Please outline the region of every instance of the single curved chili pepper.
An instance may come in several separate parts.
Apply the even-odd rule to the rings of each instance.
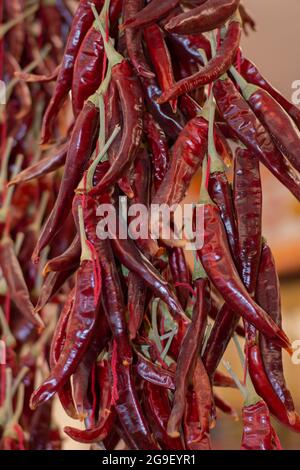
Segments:
[[[213,91],[219,111],[226,122],[234,131],[244,145],[255,154],[264,165],[272,172],[275,177],[293,193],[296,198],[300,200],[300,179],[298,175],[287,160],[276,147],[269,134],[257,118],[249,106],[244,100],[233,84],[230,79],[224,77],[224,79],[220,79],[214,83]]]
[[[90,420],[95,418],[94,413],[93,405],[90,401],[88,396],[89,382],[93,367],[96,366],[97,358],[106,346],[110,338],[110,331],[105,314],[101,308],[98,316],[93,339],[90,345],[78,367],[72,377],[74,401],[79,414],[83,419],[84,417],[86,424]],[[110,403],[110,399],[105,407],[108,408]],[[101,388],[101,398],[104,391]],[[94,372],[98,375],[98,371]]]
[[[145,358],[142,354],[138,353],[137,356],[137,363],[135,369],[140,377],[146,381],[163,388],[166,388],[171,390],[175,389],[174,377],[174,373],[167,369],[163,369],[160,365],[156,364]]]
[[[208,434],[203,433],[199,426],[200,419],[196,396],[194,391],[189,390],[188,395],[183,425],[184,435],[186,447],[189,450],[212,450],[210,439]]]
[[[142,322],[145,311],[145,307],[147,290],[143,279],[131,272],[128,276],[128,310],[129,312],[128,327],[130,338],[131,340],[135,339]]]
[[[185,310],[188,302],[189,296],[189,291],[188,287],[191,283],[191,276],[189,268],[182,248],[176,247],[169,250],[169,264],[171,272],[174,285],[176,290],[177,296],[184,310]]]
[[[158,80],[162,93],[164,93],[174,86],[175,82],[172,64],[170,54],[165,41],[163,33],[158,25],[154,24],[145,28],[143,32],[148,52]],[[175,99],[170,100],[170,105],[174,113],[176,113],[177,107],[177,100]]]
[[[58,272],[52,272],[48,274],[46,278],[40,291],[39,297],[36,304],[35,309],[36,312],[40,312],[45,306],[55,295],[62,287],[69,278],[73,275],[76,270],[77,266],[66,271]]]
[[[137,78],[134,73],[128,61],[115,51],[111,42],[105,42],[105,48],[109,62],[113,61],[112,70],[112,79],[116,84],[119,94],[123,118],[123,128],[122,137],[118,153],[114,161],[103,178],[95,188],[91,192],[91,194],[100,193],[108,187],[117,181],[125,170],[130,168],[135,158],[141,141],[143,122],[143,107],[142,92]]]
[[[208,0],[201,5],[181,14],[174,18],[173,18],[165,25],[165,29],[170,32],[181,34],[196,34],[210,31],[222,26],[236,11],[239,5],[239,0]]]
[[[229,415],[233,417],[236,422],[239,419],[236,410],[226,401],[222,398],[216,394],[214,392],[214,402],[215,406],[219,409],[224,413]]]
[[[10,53],[15,59],[19,64],[24,49],[25,39],[26,34],[25,25],[24,21],[20,21],[12,27],[7,33],[6,37]],[[11,20],[16,19],[22,14],[24,9],[23,0],[5,0],[5,9],[7,20]]]
[[[43,25],[43,30],[48,40],[52,44],[55,55],[56,62],[59,63],[61,62],[63,52],[62,29],[63,28],[61,16],[56,4],[56,0],[42,0],[39,11]]]
[[[30,401],[31,408],[34,409],[42,403],[51,399],[56,392],[64,385],[75,370],[83,356],[89,345],[93,334],[99,307],[99,294],[95,293],[95,286],[96,282],[94,268],[92,260],[83,258],[76,276],[76,281],[74,297],[74,301],[67,327],[65,343],[62,351],[54,367],[51,371],[49,376],[37,390],[33,394]]]
[[[126,27],[135,28],[140,28],[155,22],[168,14],[172,9],[176,7],[180,0],[165,0],[162,2],[158,0],[153,0],[140,11],[136,13],[134,17],[127,19],[127,21],[123,23],[122,28],[128,28]]]
[[[123,296],[118,275],[115,264],[112,250],[108,240],[102,241],[98,243],[98,253],[103,273],[103,297],[107,319],[114,337],[114,345],[112,362],[113,376],[113,385],[115,397],[115,407],[120,421],[125,432],[130,435],[130,440],[138,449],[156,449],[157,446],[152,438],[139,404],[131,375],[132,353],[127,334],[125,320],[125,308],[123,302]]]
[[[186,404],[186,396],[189,383],[194,375],[197,359],[204,335],[209,307],[210,292],[209,281],[205,278],[195,280],[196,294],[196,301],[193,312],[192,321],[185,334],[178,356],[175,377],[175,392],[172,407],[171,415],[168,421],[167,432],[172,438],[180,435],[179,429],[183,418]]]
[[[237,314],[242,316],[266,335],[272,337],[279,344],[283,347],[289,349],[290,345],[288,338],[282,330],[267,316],[266,312],[262,309],[253,301],[243,285],[240,279],[231,257],[226,235],[219,212],[215,205],[209,199],[208,194],[204,206],[204,242],[203,247],[198,250],[198,254],[205,270],[211,281],[222,296],[230,309]]]
[[[257,301],[268,313],[279,327],[282,323],[281,310],[280,287],[274,259],[270,248],[264,240],[262,250],[259,269],[256,292],[256,297]],[[293,412],[295,408],[291,394],[286,385],[283,369],[281,349],[276,346],[272,341],[260,334],[259,343],[260,349],[265,371],[270,382],[274,390],[289,411]]]
[[[101,82],[103,71],[102,71],[104,51],[103,39],[95,21],[93,25],[86,34],[81,44],[75,61],[72,84],[72,98],[73,112],[75,117],[78,116],[83,107],[85,102],[98,88]]]
[[[153,77],[154,75],[149,66],[147,62],[143,51],[142,38],[142,32],[138,30],[127,28],[125,31],[126,46],[129,58],[132,64],[136,70],[137,74],[146,77]],[[123,10],[123,20],[125,23],[128,19],[136,17],[139,11],[143,8],[144,4],[144,0],[125,0]]]
[[[239,148],[236,152],[234,167],[234,203],[237,222],[238,238],[238,254],[240,274],[244,284],[251,296],[254,296],[257,283],[257,277],[259,268],[261,252],[262,226],[262,189],[258,159],[251,151]]]
[[[169,160],[169,151],[167,139],[165,134],[163,130],[150,113],[146,113],[144,120],[144,131],[147,137],[147,141],[150,147],[151,151],[152,162],[153,170],[153,175],[155,190],[157,190],[162,182],[166,173]]]
[[[44,324],[41,318],[35,311],[30,299],[30,296],[28,290],[15,250],[14,243],[10,237],[3,237],[0,243],[0,264],[4,278],[7,284],[10,294],[12,300],[20,312],[32,323],[39,328],[44,328]]]
[[[258,118],[268,130],[280,151],[285,155],[293,166],[300,172],[300,160],[298,150],[300,146],[300,132],[286,111],[281,106],[268,92],[263,89],[251,84],[248,84],[233,68],[232,71],[235,78],[242,90],[242,94],[249,104]]]
[[[195,392],[196,403],[198,408],[198,412],[200,419],[200,426],[202,435],[208,436],[211,425],[211,420],[213,405],[213,400],[212,387],[207,372],[201,359],[198,356],[192,380],[193,385],[193,389]]]
[[[61,223],[70,211],[74,192],[82,177],[86,166],[92,153],[97,132],[99,117],[99,109],[93,101],[97,97],[93,95],[85,104],[77,119],[71,135],[70,142],[66,159],[63,178],[60,186],[59,193],[51,213],[43,228],[33,254],[32,258],[35,263],[38,260],[41,250],[50,243],[61,228]]]
[[[196,117],[188,122],[178,137],[172,150],[171,163],[163,181],[157,192],[153,197],[152,204],[167,204],[171,206],[182,201],[188,189],[193,176],[201,166],[207,147],[207,143],[208,123],[203,117]]]
[[[79,265],[81,250],[80,238],[78,234],[76,234],[71,244],[64,253],[48,261],[43,271],[43,274],[46,275],[50,272],[59,272],[68,270]]]
[[[155,437],[162,449],[171,450],[183,450],[184,448],[180,436],[173,438],[168,435],[167,430],[168,419],[171,413],[171,407],[167,390],[160,387],[149,382],[144,382],[143,387],[144,409],[152,431]]]
[[[193,59],[198,65],[198,63],[203,66],[204,64],[203,58],[199,50],[204,50],[206,56],[209,61],[211,58],[211,46],[210,42],[203,34],[191,35],[180,35],[173,33],[168,33],[166,40],[169,45],[170,43],[173,47],[172,49],[174,54],[181,56],[186,59]]]
[[[243,421],[243,433],[241,446],[241,450],[282,450],[279,440],[271,424],[269,412],[266,402],[260,401],[255,404],[243,407],[243,411],[242,415]]]
[[[111,395],[110,384],[108,380],[104,385],[103,380],[99,383],[100,387],[101,394],[100,405],[100,417],[97,425],[91,428],[85,429],[87,430],[82,430],[70,427],[69,426],[64,428],[64,432],[73,439],[78,442],[85,443],[91,443],[99,441],[103,441],[111,433],[115,420],[115,411],[110,409],[111,407]],[[108,375],[108,371],[107,369],[104,374]],[[106,370],[108,366],[107,364]]]
[[[241,26],[240,22],[236,20],[232,20],[229,24],[226,34],[222,43],[218,49],[215,56],[199,71],[187,78],[181,80],[158,98],[158,103],[163,103],[179,96],[185,93],[188,93],[201,86],[211,83],[216,80],[228,70],[233,63],[239,48],[241,36]]]
[[[73,20],[71,31],[70,31],[61,66],[57,80],[55,90],[44,116],[41,134],[41,140],[43,144],[48,143],[52,135],[54,122],[54,121],[62,105],[67,97],[72,85],[72,80],[75,61],[81,44],[87,32],[91,26],[94,20],[94,16],[91,8],[91,4],[94,3],[97,9],[100,9],[102,5],[102,0],[90,1],[92,0],[81,0]]]
[[[279,91],[274,88],[261,74],[255,65],[241,53],[240,62],[240,72],[244,78],[250,83],[258,86],[262,88],[268,92],[286,111],[290,115],[297,125],[298,129],[300,129],[300,110],[293,104],[289,102],[286,98],[281,95]]]
[[[264,366],[258,344],[248,344],[246,352],[249,372],[254,386],[257,393],[265,400],[270,411],[280,422],[289,428],[297,432],[300,432],[300,416],[294,411],[289,411],[281,400],[276,394],[264,370]]]
[[[168,104],[161,105],[157,103],[157,98],[161,93],[160,89],[157,84],[155,78],[151,78],[140,77],[140,82],[141,82],[148,111],[154,118],[161,127],[167,136],[174,141],[181,131],[185,124],[185,121],[182,114],[178,111],[175,115]]]
[[[47,74],[41,75],[43,74],[34,74],[21,71],[17,72],[15,72],[15,77],[16,77],[28,83],[46,83],[54,81],[57,79],[60,69],[61,65],[58,65],[51,73],[46,75]]]
[[[68,149],[68,144],[66,143],[59,147],[47,157],[47,156],[36,163],[28,167],[22,171],[14,178],[9,182],[8,186],[11,186],[26,182],[36,178],[39,178],[49,173],[54,171],[64,165]]]

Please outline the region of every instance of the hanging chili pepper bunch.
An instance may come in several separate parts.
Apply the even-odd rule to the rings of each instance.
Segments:
[[[243,28],[255,30],[255,23],[238,0],[150,0],[103,0],[71,2],[44,0],[33,2],[19,0],[0,2],[2,18],[0,63],[2,68],[4,45],[6,58],[4,73],[8,100],[1,112],[1,239],[0,243],[1,289],[1,341],[0,424],[2,448],[35,449],[59,449],[62,437],[53,419],[52,400],[56,394],[68,416],[85,422],[85,430],[67,426],[63,432],[76,441],[112,450],[121,444],[127,449],[212,450],[210,432],[216,422],[218,409],[237,418],[235,410],[218,395],[217,387],[238,387],[244,395],[242,449],[258,450],[282,449],[271,423],[270,414],[289,429],[300,432],[300,420],[283,376],[282,351],[292,352],[290,342],[282,328],[279,281],[272,253],[262,233],[262,197],[260,162],[300,201],[300,112],[265,80],[257,69],[243,54],[239,45]],[[129,230],[123,217],[120,196],[130,205],[181,204],[196,173],[203,169],[199,201],[204,218],[204,243],[194,251],[193,268],[187,261],[183,242],[165,239],[153,240],[147,224],[148,237],[123,237]],[[119,216],[118,228],[106,238],[97,235],[97,207],[109,203]],[[244,380],[239,380],[227,362],[228,376],[219,368],[230,339],[235,339],[244,369]],[[235,334],[245,338],[245,352],[241,350]],[[233,184],[229,183],[227,167],[233,167]],[[194,218],[200,217],[198,204],[194,210]]]

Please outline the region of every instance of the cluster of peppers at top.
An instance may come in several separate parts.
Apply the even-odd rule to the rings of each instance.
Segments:
[[[218,409],[237,418],[236,411],[217,394],[217,387],[239,388],[244,396],[242,449],[261,450],[282,449],[269,415],[294,431],[300,432],[300,420],[284,378],[281,349],[291,352],[290,341],[282,329],[279,282],[272,253],[262,233],[262,191],[259,164],[263,164],[300,201],[300,111],[277,92],[243,54],[240,47],[241,32],[256,25],[239,0],[152,0],[145,6],[143,0],[118,0],[42,1],[0,0],[0,73],[7,84],[7,105],[1,108],[0,241],[1,293],[0,323],[4,349],[1,353],[0,412],[1,447],[7,449],[60,449],[62,437],[53,421],[52,399],[56,393],[67,415],[85,421],[85,430],[66,426],[65,433],[76,441],[112,450],[122,442],[127,449],[207,450],[213,447],[209,433],[215,424]],[[195,253],[193,270],[187,262],[183,244],[173,240],[114,237],[103,240],[97,237],[97,206],[110,202],[120,215],[119,195],[126,197],[129,204],[177,204],[182,202],[198,169],[203,169],[199,199],[204,215],[204,244]],[[242,382],[227,363],[228,376],[218,369],[231,338],[234,337],[245,373]],[[236,335],[245,338],[245,352],[241,351]],[[233,166],[233,185],[228,180],[227,167]],[[3,71],[4,45],[6,62]]]

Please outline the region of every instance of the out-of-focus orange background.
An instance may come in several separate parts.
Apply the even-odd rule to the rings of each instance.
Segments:
[[[300,80],[299,35],[300,0],[244,0],[243,2],[257,21],[257,32],[243,38],[243,49],[246,56],[256,63],[264,76],[290,100],[292,96],[292,83],[296,80]],[[281,276],[282,296],[282,310],[284,321],[284,327],[292,341],[300,339],[300,206],[295,200],[267,171],[263,170],[264,202],[264,234],[273,250]],[[242,431],[240,422],[234,422],[227,416],[220,414],[217,425],[212,433],[215,448],[232,449],[239,449]],[[300,366],[293,365],[286,353],[284,358],[287,381],[295,399],[298,411],[300,411]],[[274,423],[284,448],[289,449],[300,449],[300,435],[294,434]],[[223,390],[219,393],[241,412],[242,401],[239,391],[234,391]],[[230,345],[225,358],[230,361],[236,372],[242,374],[234,346]],[[65,417],[57,403],[56,414],[62,424],[78,425]],[[66,449],[83,449],[87,447],[66,439],[65,444]]]

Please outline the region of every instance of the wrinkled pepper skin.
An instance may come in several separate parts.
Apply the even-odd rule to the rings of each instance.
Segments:
[[[279,440],[271,424],[269,412],[268,408],[264,402],[261,401],[253,405],[243,407],[243,433],[241,446],[241,450],[281,450]]]

